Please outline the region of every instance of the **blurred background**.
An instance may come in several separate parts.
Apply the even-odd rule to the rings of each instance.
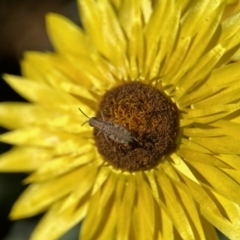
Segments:
[[[0,76],[5,73],[20,75],[20,69],[19,62],[21,59],[24,51],[30,50],[49,51],[53,50],[45,29],[45,14],[49,12],[55,12],[66,16],[80,25],[76,2],[72,0],[0,0]],[[41,216],[36,217],[13,222],[8,220],[8,215],[12,205],[20,194],[25,189],[21,181],[27,176],[24,174],[4,173],[0,173],[0,240],[28,240],[33,228],[39,220]],[[14,92],[1,78],[0,80],[0,101],[25,101],[21,97]],[[76,226],[74,229],[61,238],[61,240],[71,240],[78,239],[79,226]],[[10,148],[8,145],[0,143],[0,154]],[[0,133],[7,131],[0,127]]]

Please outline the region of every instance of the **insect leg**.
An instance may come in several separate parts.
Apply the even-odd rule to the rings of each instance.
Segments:
[[[100,134],[101,133],[103,133],[105,138],[108,143],[110,143],[108,139],[106,134],[105,134],[101,131],[99,131],[96,136],[98,137]]]
[[[104,121],[105,121],[103,114],[103,111],[101,109],[101,116]]]
[[[108,139],[106,134],[103,133],[107,142],[110,143]]]

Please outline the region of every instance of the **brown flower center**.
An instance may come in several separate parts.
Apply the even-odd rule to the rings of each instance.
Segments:
[[[116,168],[124,170],[133,171],[148,169],[157,165],[162,158],[174,148],[179,124],[177,108],[165,95],[158,90],[150,86],[137,82],[132,82],[120,86],[110,90],[104,95],[95,119],[100,122],[101,130],[94,128],[94,135],[97,147],[99,152],[105,159],[108,162]]]

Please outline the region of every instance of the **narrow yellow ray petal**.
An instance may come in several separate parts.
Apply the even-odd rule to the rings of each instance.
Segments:
[[[156,169],[149,171],[145,172],[145,173],[150,185],[149,184],[150,190],[153,196],[155,201],[154,200],[154,204],[158,205],[156,207],[157,211],[160,208],[167,214],[170,219],[171,213],[166,205],[164,201],[165,201],[165,197],[162,190],[159,186],[159,181],[158,183],[157,175],[159,170],[157,169]],[[158,220],[158,216],[154,216],[157,218]]]
[[[205,106],[212,105],[218,105],[220,101],[222,105],[223,104],[228,104],[234,102],[240,98],[238,92],[239,94],[239,87],[240,85],[239,80],[235,80],[237,81],[232,82],[230,87],[227,87],[220,92],[211,96],[208,98],[204,99],[201,101],[197,103],[192,105],[192,108],[196,109],[197,108],[204,108]]]
[[[186,126],[183,130],[183,135],[187,136],[188,137],[212,137],[221,136],[225,134],[224,129],[211,127],[209,126],[207,126],[200,128],[194,126],[194,127],[190,128],[192,127],[187,128]]]
[[[152,240],[153,238],[153,236],[150,230],[151,229],[146,222],[145,215],[144,215],[141,213],[141,217],[139,217],[139,213],[143,211],[142,210],[143,207],[145,207],[140,204],[137,204],[137,205],[133,207],[133,216],[131,220],[132,220],[133,227],[135,239],[140,240]],[[127,239],[126,237],[125,239]]]
[[[208,87],[213,86],[225,84],[230,83],[240,78],[240,74],[238,70],[239,70],[240,66],[240,62],[233,62],[235,63],[228,64],[218,68],[214,70],[209,78],[206,82],[203,87],[207,89]]]
[[[98,232],[101,232],[102,228],[100,230],[101,224],[106,221],[105,220],[109,214],[109,213],[111,209],[111,205],[109,203],[105,208],[101,205],[99,205],[99,200],[101,196],[101,192],[97,191],[94,195],[91,195],[89,202],[89,206],[86,218],[85,218],[81,228],[80,237],[82,239],[96,239]],[[109,201],[109,199],[106,200]]]
[[[23,76],[30,80],[35,81],[46,82],[46,77],[47,73],[53,69],[53,64],[51,64],[50,56],[54,54],[52,53],[47,53],[37,52],[31,51],[33,52],[26,52],[24,53],[24,57],[21,61],[21,72]]]
[[[193,1],[189,8],[188,7],[187,11],[182,20],[182,28],[180,36],[180,38],[183,37],[194,36],[197,31],[199,31],[199,24],[201,24],[204,20],[205,16],[207,15],[216,9],[216,7],[220,4],[220,0],[209,1],[207,0],[204,0],[200,1]]]
[[[122,25],[128,37],[128,42],[127,53],[129,64],[129,74],[131,78],[131,79],[135,79],[139,78],[139,75],[142,71],[144,59],[144,43],[142,23],[142,18],[141,11],[139,7],[139,1],[133,0],[129,1],[123,1],[121,7],[119,15],[120,19],[120,23],[122,19]],[[131,21],[128,20],[131,19]]]
[[[181,157],[176,154],[172,154],[171,157],[174,162],[173,167],[193,181],[198,184],[200,184],[198,180],[196,178],[192,172],[182,159]]]
[[[209,13],[204,13],[203,18],[200,22],[198,27],[195,26],[196,30],[198,31],[194,39],[190,49],[184,61],[184,63],[186,63],[190,61],[192,61],[192,59],[197,59],[206,51],[206,47],[208,46],[210,41],[214,38],[213,34],[214,35],[220,22],[225,5],[224,4],[220,4],[220,1],[211,1],[212,7],[211,5],[212,9]]]
[[[214,166],[209,165],[197,162],[190,161],[188,162],[193,168],[193,169],[196,173],[198,180],[205,186],[220,194],[226,198],[238,204],[240,203],[239,194],[240,196],[240,185],[226,174],[222,171]],[[231,191],[228,190],[231,189]]]
[[[186,126],[191,125],[194,123],[199,123],[203,124],[210,123],[214,121],[216,121],[225,117],[231,114],[231,112],[222,112],[224,113],[219,113],[207,116],[194,118],[188,118],[187,114],[184,116],[185,115],[181,115],[186,118],[187,119],[181,119],[180,122],[180,126],[182,127]]]
[[[233,224],[239,225],[239,220],[240,208],[238,204],[233,203],[233,202],[228,200],[224,197],[215,192],[211,192],[221,205],[226,213],[226,216],[227,214],[229,221]],[[239,228],[240,230],[240,227]]]
[[[92,170],[90,169],[94,166],[88,165],[80,168],[67,174],[42,183],[31,184],[24,192],[17,201],[14,205],[10,214],[10,218],[15,219],[22,218],[31,216],[43,211],[48,207],[55,202],[68,194],[74,190],[78,185],[78,181],[76,181],[81,175]]]
[[[92,196],[91,197],[89,201],[89,206],[86,217],[82,225],[80,235],[80,239],[94,239],[94,234],[97,230],[100,224],[102,216],[101,216],[100,212],[102,212],[101,206],[98,206],[98,201],[100,197],[100,192],[98,191]],[[94,221],[94,225],[93,223]]]
[[[185,183],[189,190],[189,194],[191,194],[195,200],[197,202],[202,206],[200,207],[206,211],[211,211],[212,213],[220,218],[224,218],[224,216],[220,208],[219,210],[218,204],[206,191],[202,186],[196,183],[190,179],[183,173],[181,176],[184,180]]]
[[[143,179],[145,178],[144,174],[138,173],[136,173],[137,187],[138,192],[137,195],[139,196],[137,202],[136,211],[141,211],[142,219],[144,219],[143,223],[145,224],[146,228],[150,229],[149,230],[148,237],[153,236],[155,230],[154,226],[156,225],[155,221],[154,210],[154,199],[150,188],[147,183]]]
[[[164,69],[167,68],[170,61],[169,59],[174,52],[173,48],[175,44],[175,40],[178,32],[180,17],[180,12],[178,8],[173,8],[169,14],[171,14],[171,16],[166,23],[166,27],[163,32],[160,39],[160,46],[158,51],[158,55],[155,60],[151,68],[151,76],[155,78],[158,74],[160,75],[164,75]],[[166,86],[166,84],[164,81],[165,78],[163,78],[163,82]],[[178,60],[181,62],[180,58]]]
[[[96,3],[94,1],[90,0],[91,1],[78,1],[79,8],[81,17],[83,21],[84,28],[89,36],[89,37],[94,43],[98,49],[101,49],[102,46],[104,51],[105,49],[105,47],[104,40],[101,35],[101,22],[100,17],[101,17],[98,13],[98,11]]]
[[[83,172],[81,176],[79,176],[79,179],[77,187],[67,196],[59,211],[59,212],[63,212],[68,209],[73,207],[74,206],[78,207],[79,204],[81,204],[86,201],[87,202],[91,195],[92,190],[96,179],[97,173],[98,168],[94,168],[90,170],[92,171],[87,171]],[[73,209],[74,212],[77,209]]]
[[[220,103],[220,104],[214,106],[205,106],[205,108],[195,109],[193,109],[189,110],[187,114],[186,113],[187,118],[191,118],[191,117],[195,118],[204,116],[208,115],[215,114],[223,112],[227,112],[232,113],[240,109],[240,103],[232,104],[227,104],[225,105]]]
[[[126,44],[125,39],[115,14],[112,8],[109,3],[105,0],[96,2],[92,1],[78,1],[83,22],[84,27],[96,47],[101,54],[105,56],[110,62],[114,64],[123,77],[123,78],[127,78],[126,69],[126,60],[124,55],[126,48]]]
[[[181,98],[186,92],[190,91],[192,87],[193,87],[198,83],[200,82],[210,73],[225,51],[225,49],[220,45],[218,45],[215,47],[209,52],[201,58],[198,60],[198,64],[191,68],[188,72],[186,76],[185,76],[181,79],[172,80],[177,83],[177,89],[174,98],[175,101]]]
[[[240,124],[233,122],[224,120],[221,120],[217,121],[211,124],[212,126],[219,127],[219,130],[222,131],[222,134],[238,138],[239,137],[240,125]]]
[[[152,3],[150,1],[146,0],[140,0],[140,3],[143,16],[144,20],[145,25],[149,20],[152,13]]]
[[[53,153],[50,149],[38,148],[34,148],[23,146],[25,147],[15,147],[13,148],[9,151],[1,155],[0,156],[0,170],[6,172],[29,172],[34,170],[37,169],[42,166],[53,157]]]
[[[219,237],[216,231],[216,230],[212,224],[210,223],[201,215],[201,220],[203,228],[205,232],[206,239],[217,240],[219,240]]]
[[[51,207],[48,211],[40,221],[37,226],[34,230],[30,239],[31,240],[39,240],[46,239],[50,240],[57,239],[66,232],[77,223],[79,222],[85,217],[88,205],[89,204],[87,202],[80,205],[76,210],[73,208],[77,206],[72,206],[68,209],[64,211],[65,212],[60,211],[61,207],[64,202],[65,198],[64,200],[59,201],[51,206]]]
[[[109,211],[111,212],[107,214],[109,214],[103,227],[101,232],[97,237],[98,240],[102,240],[113,239],[115,238],[115,234],[116,222],[118,217],[118,213],[115,202],[113,202],[113,205]]]
[[[171,215],[170,217],[174,225],[183,239],[194,239],[194,235],[191,226],[189,222],[189,219],[185,212],[183,207],[178,200],[175,190],[172,184],[168,178],[164,173],[164,172],[159,169],[160,170],[155,172],[157,181],[158,181],[159,185],[159,186],[163,186],[161,188],[164,194],[165,202],[168,209]]]
[[[110,3],[111,1],[113,5],[116,9],[117,11],[121,5],[121,0],[110,0]]]
[[[117,206],[118,211],[117,228],[116,239],[119,240],[128,239],[128,238],[132,216],[132,211],[136,195],[136,186],[135,177],[132,175],[128,175],[130,176],[126,176],[126,181],[124,186],[122,198],[118,200],[118,208]],[[118,182],[116,187],[118,188],[119,184],[119,182]],[[122,183],[120,183],[120,187],[122,187]]]
[[[53,129],[57,130],[58,128],[62,132],[75,133],[73,134],[80,133],[87,129],[86,126],[80,126],[85,120],[86,122],[86,117],[81,113],[77,107],[75,111],[76,114],[67,114],[61,111],[52,108],[42,107],[38,105],[26,103],[14,102],[5,102],[0,104],[0,124],[8,129],[14,129],[28,127],[33,126],[43,128]],[[86,114],[90,116],[94,116],[94,112],[87,106],[81,104],[81,108]]]
[[[66,133],[62,133],[58,131],[52,131],[37,127],[26,127],[28,128],[14,130],[0,135],[0,141],[11,144],[16,145],[26,145],[33,146],[48,147],[57,146],[58,144],[57,148],[55,150],[56,153],[60,148],[64,147],[65,149],[71,147],[66,145],[67,146],[58,145],[59,143],[67,144],[71,144],[71,146],[75,148],[76,144],[78,147],[80,142],[83,142],[84,137],[85,138],[92,138],[91,133],[90,131],[86,132],[82,131],[78,136],[71,134]]]
[[[156,201],[158,202],[160,198],[159,195],[158,186],[156,182],[154,174],[154,170],[149,170],[151,171],[146,171],[145,173],[148,180],[150,184],[151,190],[152,193]]]
[[[158,1],[154,4],[153,11],[147,24],[146,23],[145,32],[147,48],[147,51],[151,50],[152,44],[156,44],[159,40],[161,33],[165,28],[167,20],[169,16],[165,14],[165,11],[169,11],[170,14],[170,16],[172,11],[171,10],[173,7],[173,1],[168,1],[164,0],[162,1]]]
[[[54,47],[56,51],[61,53],[62,54],[71,53],[69,54],[78,55],[82,56],[80,55],[88,56],[91,51],[91,46],[86,40],[86,38],[83,32],[80,27],[79,27],[74,23],[65,17],[62,16],[58,14],[52,13],[50,13],[46,15],[46,25],[48,33],[49,36]]]
[[[22,74],[27,78],[36,81],[46,82],[49,74],[55,72],[55,71],[60,72],[70,80],[68,81],[74,82],[79,84],[87,89],[91,90],[93,83],[95,87],[97,81],[99,77],[102,80],[100,73],[95,66],[93,69],[93,61],[91,61],[89,57],[74,57],[74,55],[69,55],[64,57],[60,55],[53,53],[41,53],[32,51],[24,53],[24,57],[22,61],[21,60]],[[98,78],[96,77],[93,76],[98,76]]]
[[[153,12],[147,24],[146,25],[144,33],[146,41],[146,57],[144,65],[144,75],[146,75],[151,68],[152,64],[153,64],[155,59],[158,54],[159,48],[159,42],[161,35],[166,27],[168,20],[172,15],[173,9],[173,2],[172,0],[168,1],[164,0],[163,1],[159,1],[155,3],[153,10]],[[165,12],[169,12],[169,15],[166,15]]]
[[[105,34],[109,35],[109,38],[106,38],[106,35],[102,36],[109,48],[106,52],[110,53],[110,59],[111,59],[113,63],[117,63],[120,68],[123,59],[121,59],[122,55],[126,49],[126,40],[121,28],[117,17],[115,12],[112,7],[107,0],[100,0],[98,6],[99,13],[101,17],[102,25],[102,34]],[[110,47],[108,46],[111,46],[111,50],[110,52]],[[115,56],[119,54],[121,56]]]
[[[82,165],[87,164],[92,161],[96,160],[96,156],[95,149],[91,146],[86,145],[82,147],[82,155],[74,156],[64,156],[57,158],[52,159],[52,160],[45,164],[36,171],[29,176],[23,181],[26,183],[28,183],[40,181],[44,181],[58,176],[66,173]]]
[[[36,102],[46,106],[54,106],[54,107],[60,104],[69,104],[69,105],[73,104],[75,105],[79,103],[77,100],[64,92],[59,90],[60,89],[53,89],[47,85],[43,83],[37,82],[33,82],[27,79],[22,78],[22,77],[10,75],[5,74],[3,77],[10,86],[22,96],[28,100],[32,102]]]
[[[219,41],[219,43],[223,45],[224,46],[228,47],[228,49],[230,49],[234,47],[239,41],[236,40],[239,39],[239,31],[240,25],[239,27],[240,17],[240,13],[239,11],[233,14],[222,23],[222,28],[221,35]],[[234,40],[235,38],[235,42]]]
[[[181,149],[183,149],[190,150],[194,152],[194,151],[204,153],[211,153],[207,148],[200,145],[188,139],[184,138],[182,138],[181,143],[181,147],[180,145]]]
[[[195,239],[208,239],[208,235],[214,237],[209,239],[218,239],[217,235],[212,226],[206,223],[204,219],[199,214],[199,212],[195,212],[195,216],[196,217],[192,218],[194,225],[192,228],[193,230],[197,230],[194,228],[198,226],[200,233],[204,234],[205,236],[204,238],[203,236],[201,237]],[[221,209],[222,217],[226,219],[229,219],[225,209],[219,207],[220,205],[222,206],[221,202],[214,196],[212,192],[208,191],[207,193],[207,197],[208,199],[211,193],[211,202],[213,198],[215,209],[216,207]],[[193,217],[194,213],[195,210],[199,211],[199,209],[198,208],[194,210],[195,209],[189,209],[189,205],[190,207],[193,203],[189,202],[188,204],[188,199],[185,199],[183,200],[185,208],[190,210],[188,215],[191,217]],[[181,190],[182,192],[187,194],[188,197],[189,195],[189,191],[187,187],[183,184],[179,182],[175,182],[177,189]],[[205,205],[203,205],[203,202],[200,202],[200,207],[203,209]],[[198,237],[198,233],[194,233],[196,234],[194,236]],[[196,208],[195,204],[191,207]],[[204,227],[207,225],[207,228]],[[193,197],[194,198],[195,198],[194,194]],[[181,199],[183,198],[179,198],[179,200]],[[198,220],[194,219],[197,218]],[[209,230],[210,232],[207,231]]]
[[[229,155],[219,154],[218,157],[224,162],[233,168],[233,169],[240,170],[240,166],[239,164],[240,160],[240,156],[233,154],[235,155]]]
[[[95,183],[92,190],[92,195],[93,195],[99,190],[106,181],[108,182],[112,182],[111,186],[114,186],[114,178],[116,181],[116,177],[115,179],[114,174],[109,174],[111,173],[109,168],[104,166],[100,168],[96,178],[95,181]],[[109,192],[111,192],[110,187],[109,185]],[[111,181],[108,179],[111,178]],[[107,187],[103,188],[106,189],[106,188]],[[108,187],[107,188],[108,190]]]
[[[222,168],[221,170],[225,173],[230,177],[235,180],[239,185],[240,183],[240,178],[239,171],[234,169],[226,169]]]
[[[232,222],[228,221],[225,219],[220,218],[213,214],[212,211],[207,211],[203,209],[201,209],[202,216],[203,215],[209,222],[214,223],[214,225],[230,239],[240,239],[240,234],[239,215],[239,206],[236,205],[223,198],[221,200],[224,207],[227,212],[232,214],[235,215],[237,214],[237,218],[234,218],[238,221]]]
[[[163,209],[162,209],[158,206],[156,206],[156,211],[155,209],[157,216],[156,215],[157,221],[158,225],[159,223],[160,228],[158,230],[158,234],[157,238],[158,240],[165,239],[169,239],[173,240],[174,238],[174,228],[172,222],[168,216],[166,214]]]
[[[178,104],[179,108],[182,108],[190,106],[193,108],[196,108],[196,106],[194,103],[198,102],[197,103],[197,106],[199,101],[203,100],[203,101],[209,97],[217,93],[218,94],[220,94],[220,91],[227,87],[224,85],[220,85],[218,86],[211,86],[207,88],[198,88],[197,91],[193,91],[189,93],[186,93],[182,98],[178,100]]]
[[[82,152],[82,151],[81,147],[86,144],[88,143],[92,145],[93,145],[92,133],[90,132],[84,132],[82,133],[74,136],[70,136],[70,135],[54,146],[53,150],[56,156],[60,155],[71,154],[81,154]]]
[[[78,84],[70,82],[68,77],[64,76],[61,72],[57,71],[55,71],[48,74],[47,80],[50,85],[55,88],[59,88],[65,92],[66,92],[72,95],[78,96],[79,100],[80,98],[82,102],[86,104],[90,107],[94,109],[97,109],[97,106],[95,97],[89,90]]]
[[[240,139],[235,137],[223,136],[225,137],[221,137],[203,138],[191,137],[190,140],[200,145],[205,147],[211,151],[215,153],[224,154],[240,154]]]
[[[186,70],[185,68],[180,68],[181,65],[185,57],[190,45],[190,38],[181,38],[177,43],[177,45],[172,54],[169,58],[167,64],[165,64],[162,70],[162,74],[165,76],[166,74],[166,79],[164,79],[164,83],[167,85],[174,85],[175,88],[175,82],[173,81],[173,77],[175,77],[175,79],[180,78],[185,74]]]
[[[194,152],[190,150],[184,149],[179,149],[176,153],[186,161],[188,162],[190,161],[199,162],[214,166],[222,168],[231,168],[229,165],[223,162],[219,159],[211,154],[206,154],[198,152]]]
[[[201,222],[201,218],[199,215],[199,213],[194,201],[191,195],[186,193],[188,192],[188,189],[187,188],[181,189],[183,188],[179,187],[177,183],[175,183],[176,189],[179,195],[179,200],[181,203],[186,212],[186,214],[189,218],[189,222],[191,225],[192,231],[193,229],[195,239],[206,239],[206,238],[203,227]]]

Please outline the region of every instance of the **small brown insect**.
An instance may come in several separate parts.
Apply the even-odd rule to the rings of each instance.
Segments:
[[[107,137],[108,137],[114,141],[119,143],[128,144],[136,140],[128,130],[124,127],[118,124],[108,121],[105,120],[103,115],[101,111],[102,119],[99,119],[95,117],[89,118],[79,107],[79,109],[83,115],[90,119],[82,124],[83,125],[88,122],[90,126],[91,126],[99,130],[99,132],[97,136],[101,133],[103,133],[107,141],[108,141]]]

